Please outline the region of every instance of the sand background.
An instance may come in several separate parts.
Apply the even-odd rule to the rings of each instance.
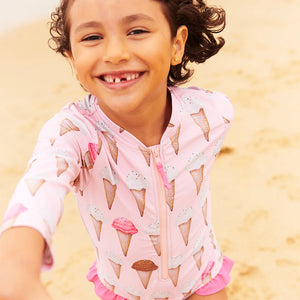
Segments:
[[[223,153],[217,160],[211,176],[213,200],[213,222],[220,245],[225,254],[236,261],[232,274],[233,280],[229,287],[229,295],[232,300],[250,299],[267,300],[300,299],[300,293],[300,155],[300,98],[300,33],[300,0],[262,0],[242,1],[209,1],[222,5],[227,11],[227,28],[223,35],[226,39],[226,46],[218,55],[196,69],[195,75],[190,84],[227,93],[235,107],[235,120],[225,142]],[[7,204],[17,182],[24,172],[42,125],[67,102],[81,99],[84,94],[74,78],[71,68],[65,60],[48,49],[47,44],[48,33],[45,20],[4,32],[0,36],[0,95],[1,99],[0,120],[1,135],[0,162],[0,218],[2,218]],[[56,265],[52,271],[43,275],[43,279],[55,300],[64,299],[98,299],[94,296],[92,285],[85,281],[85,275],[94,258],[93,249],[81,222],[73,196],[69,195],[65,202],[65,212],[54,239],[56,254]]]

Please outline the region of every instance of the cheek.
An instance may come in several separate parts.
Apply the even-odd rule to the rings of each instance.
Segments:
[[[92,53],[85,51],[77,51],[75,50],[73,54],[73,65],[77,72],[80,73],[84,73],[86,72],[91,71],[96,62],[94,58],[93,60],[94,55],[92,55]]]
[[[160,40],[155,43],[149,43],[149,45],[146,51],[144,46],[142,50],[141,48],[142,52],[147,55],[149,61],[158,65],[158,67],[161,66],[169,66],[171,62],[172,53],[172,49],[171,45],[164,40]]]

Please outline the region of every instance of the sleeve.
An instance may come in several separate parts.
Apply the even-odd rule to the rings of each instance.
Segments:
[[[213,102],[215,108],[221,116],[225,124],[227,124],[231,125],[232,122],[234,118],[234,111],[233,106],[229,98],[225,95],[219,92],[213,92],[211,99]]]
[[[81,162],[80,137],[81,135],[80,128],[73,123],[66,113],[61,112],[46,123],[39,134],[38,141],[25,173],[19,182],[9,203],[1,228],[1,232],[9,228],[19,226],[25,226],[33,228],[40,232],[46,241],[46,245],[43,257],[42,266],[42,270],[50,269],[54,263],[54,258],[51,243],[52,237],[63,211],[63,200],[80,172],[82,161]]]
[[[219,137],[214,146],[214,154],[216,158],[219,154],[221,150],[226,136],[232,124],[234,117],[234,111],[233,106],[228,97],[225,95],[221,93],[217,92],[213,92],[212,95],[211,99],[213,103],[214,110],[216,111],[222,125],[219,127],[221,130]]]

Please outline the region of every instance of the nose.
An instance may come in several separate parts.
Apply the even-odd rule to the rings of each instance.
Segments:
[[[121,38],[115,37],[106,40],[105,49],[103,54],[103,58],[104,62],[115,64],[119,64],[121,62],[129,61],[130,57],[128,46],[125,40]]]

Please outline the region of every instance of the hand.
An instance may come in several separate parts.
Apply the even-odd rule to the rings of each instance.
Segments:
[[[0,237],[0,300],[49,300],[51,299],[45,288],[40,281],[40,270],[42,257],[45,245],[44,239],[39,232],[31,228],[25,227],[17,227],[6,230]]]

